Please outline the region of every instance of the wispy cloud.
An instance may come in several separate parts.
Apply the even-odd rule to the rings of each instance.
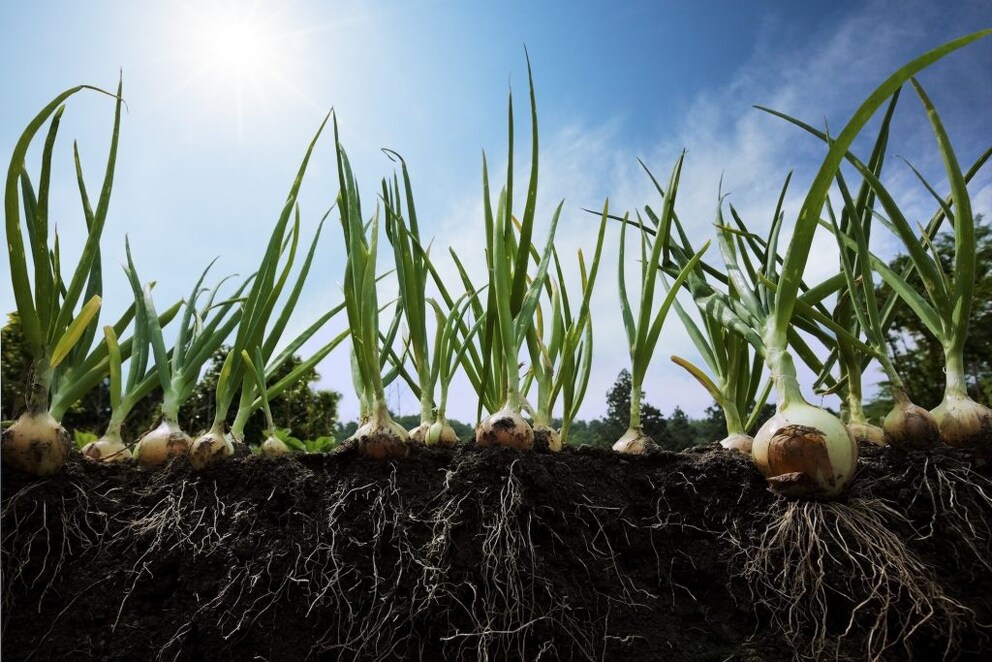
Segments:
[[[585,117],[553,129],[544,119],[542,148],[539,217],[545,228],[554,204],[563,197],[567,203],[556,241],[560,253],[571,257],[579,247],[592,251],[596,218],[581,211],[582,207],[598,209],[609,195],[613,213],[621,213],[648,205],[660,208],[661,200],[636,161],[640,157],[663,183],[682,148],[688,150],[676,208],[696,241],[711,237],[720,177],[729,200],[756,231],[767,229],[783,182],[789,170],[796,170],[785,208],[787,222],[793,218],[824,152],[823,143],[776,118],[751,108],[752,103],[769,106],[821,126],[826,119],[835,132],[873,87],[908,58],[956,34],[935,36],[929,31],[930,10],[893,12],[895,4],[875,2],[783,51],[775,42],[784,27],[770,22],[754,50],[727,85],[697,96],[683,120],[647,145],[630,145],[623,121],[615,118],[600,122]],[[592,379],[582,417],[598,417],[605,413],[605,393],[629,360],[616,295],[617,232],[608,241],[593,307],[596,348]],[[696,360],[698,355],[674,314],[666,327],[645,385],[649,400],[668,413],[677,405],[697,416],[711,401],[708,395],[686,374],[667,360],[672,353]],[[483,256],[481,192],[474,190],[455,196],[436,233],[439,244],[451,246],[463,256]],[[890,150],[907,157],[938,183],[942,181],[937,154],[927,136],[926,122],[914,100],[905,95]],[[903,164],[892,161],[887,182],[913,218],[924,218],[932,212],[932,202]],[[837,271],[833,238],[818,236],[807,273],[812,282]],[[469,388],[456,388],[448,409],[453,417],[472,419],[476,401]],[[977,211],[987,213],[992,206],[992,186],[987,175],[972,186]],[[879,240],[878,250],[890,256],[897,246],[893,240]],[[490,173],[500,173],[505,165],[491,163]]]

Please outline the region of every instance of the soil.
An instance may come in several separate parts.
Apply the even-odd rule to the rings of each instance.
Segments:
[[[454,450],[417,447],[402,461],[372,462],[346,446],[330,454],[234,458],[197,474],[182,457],[157,473],[130,464],[100,465],[74,457],[57,477],[34,479],[4,467],[2,475],[3,660],[476,660],[788,660],[804,657],[895,660],[988,659],[992,601],[992,467],[961,450],[904,451],[863,446],[858,477],[844,501],[826,504],[792,502],[771,492],[748,458],[714,444],[679,453],[655,451],[635,458],[586,447],[551,454],[465,445]],[[877,520],[879,528],[857,543],[862,522]],[[809,523],[809,545],[803,542],[796,521]],[[886,552],[873,555],[872,540],[884,541]],[[788,547],[775,534],[796,533]]]

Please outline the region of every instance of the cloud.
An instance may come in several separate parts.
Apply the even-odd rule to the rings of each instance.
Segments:
[[[611,213],[629,212],[649,204],[658,209],[662,201],[636,161],[641,157],[663,185],[682,148],[687,150],[676,209],[697,245],[712,235],[720,178],[729,200],[755,232],[766,232],[787,173],[796,170],[785,203],[787,226],[794,218],[825,150],[821,142],[779,119],[749,107],[761,103],[821,126],[827,117],[834,133],[875,85],[912,55],[936,43],[927,29],[930,11],[897,11],[892,3],[873,3],[786,50],[776,47],[776,26],[772,24],[728,85],[699,94],[682,120],[644,147],[631,144],[623,120],[614,117],[600,122],[580,115],[557,128],[542,124],[541,172],[537,237],[542,237],[553,207],[562,197],[567,201],[555,243],[561,255],[571,257],[580,246],[589,254],[593,249],[596,218],[581,211],[583,207],[598,209],[609,195]],[[605,393],[629,360],[616,292],[617,230],[612,226],[592,304],[595,327],[595,354],[592,377],[581,418],[599,417],[605,413]],[[699,362],[698,354],[673,312],[667,324],[644,385],[648,400],[668,413],[677,405],[697,417],[712,402],[708,394],[684,372],[667,360],[674,353]],[[454,195],[435,232],[438,245],[450,246],[468,261],[480,283],[484,242],[480,190]],[[897,119],[890,148],[910,158],[940,188],[943,179],[934,145],[913,141],[929,133],[921,113],[913,107],[908,119]],[[886,181],[913,219],[928,218],[934,203],[904,165],[891,159]],[[834,239],[821,232],[815,240],[805,277],[814,283],[837,271]],[[477,399],[463,383],[453,390],[448,415],[472,421]],[[973,186],[976,211],[987,213],[992,204],[987,175]],[[518,144],[516,210],[522,202],[526,153]],[[898,249],[894,239],[876,236],[876,250],[890,256]],[[506,165],[491,157],[490,174],[498,182]],[[855,149],[863,154],[871,145],[860,138]],[[905,94],[900,112],[917,102]],[[807,370],[801,378],[807,389],[813,378]],[[928,83],[939,90],[939,78]],[[719,259],[714,246],[709,257]],[[576,271],[569,271],[574,286]]]

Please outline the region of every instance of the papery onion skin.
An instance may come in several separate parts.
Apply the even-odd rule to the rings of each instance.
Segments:
[[[930,411],[907,400],[903,402],[897,401],[894,407],[884,418],[882,427],[885,434],[887,444],[894,447],[914,449],[922,449],[935,447],[940,441],[940,432],[935,419]]]
[[[618,453],[639,455],[644,453],[648,449],[656,445],[652,438],[644,433],[640,428],[628,428],[624,435],[614,443],[612,449]]]
[[[291,453],[289,447],[281,440],[273,436],[271,436],[266,438],[260,446],[259,452],[263,455],[273,457],[283,456]]]
[[[427,435],[431,425],[430,423],[422,423],[408,431],[409,438],[410,442],[426,444]]]
[[[752,457],[759,471],[768,478],[772,489],[779,487],[790,496],[812,497],[823,496],[836,496],[843,492],[855,473],[857,457],[857,444],[843,423],[828,412],[803,402],[797,402],[784,409],[767,421],[756,434],[752,450]]]
[[[878,446],[883,446],[887,445],[885,434],[883,428],[867,423],[856,423],[852,422],[847,424],[848,431],[857,443],[867,443]]]
[[[118,439],[106,437],[100,439],[86,444],[81,450],[82,455],[87,458],[95,461],[104,462],[115,462],[124,461],[132,458],[131,451]]]
[[[460,441],[451,425],[445,421],[436,421],[430,424],[425,434],[424,443],[429,446],[437,446],[447,448],[455,447]]]
[[[195,440],[189,450],[190,462],[194,469],[202,470],[234,454],[234,448],[232,442],[224,434],[214,430],[199,437]]]
[[[409,435],[404,428],[390,419],[378,422],[373,419],[358,428],[349,439],[355,442],[360,453],[365,456],[377,460],[401,459],[408,456],[410,451]]]
[[[959,448],[968,447],[992,448],[992,410],[964,395],[954,394],[946,394],[940,405],[931,412],[937,424],[942,442],[950,446]]]
[[[725,449],[737,451],[746,454],[750,454],[753,446],[754,439],[749,435],[741,433],[738,433],[729,435],[718,443]]]
[[[521,450],[532,450],[534,442],[534,433],[530,424],[523,418],[521,414],[508,407],[504,407],[481,422],[476,429],[476,443],[481,447],[504,446],[512,447]]]
[[[533,427],[534,434],[542,433],[545,437],[547,441],[548,450],[551,452],[559,452],[562,450],[563,446],[560,435],[553,427],[545,424],[535,424]]]
[[[68,432],[46,410],[36,413],[26,412],[19,417],[17,421],[3,432],[0,446],[4,463],[27,473],[39,476],[52,475],[60,470],[71,453],[72,446]]]
[[[157,468],[162,466],[174,457],[187,454],[193,442],[191,438],[176,425],[164,420],[157,427],[142,437],[138,442],[135,448],[135,455],[141,465],[147,468]]]

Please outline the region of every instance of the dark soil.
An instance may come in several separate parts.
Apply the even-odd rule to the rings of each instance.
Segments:
[[[862,448],[859,475],[845,504],[801,506],[769,492],[748,458],[712,445],[677,454],[662,451],[626,458],[605,450],[581,448],[554,454],[468,446],[453,450],[414,449],[407,459],[376,463],[347,448],[329,455],[236,458],[198,474],[181,458],[156,474],[128,465],[104,466],[74,458],[56,478],[33,479],[5,468],[2,475],[3,660],[330,660],[419,659],[620,660],[790,660],[801,656],[858,659],[984,659],[992,616],[991,469],[965,452],[942,449],[909,453],[877,448]],[[914,618],[919,600],[888,560],[810,545],[811,552],[763,547],[768,529],[796,512],[827,514],[815,527],[831,526],[831,515],[890,505],[881,517],[909,556],[923,565],[936,613]],[[758,576],[747,559],[761,558],[786,565],[795,551],[803,552],[811,569],[824,568],[822,592],[800,588],[791,620],[776,586],[793,581],[770,571]],[[863,576],[865,559],[889,574],[880,594]],[[880,651],[879,632],[891,633]]]

